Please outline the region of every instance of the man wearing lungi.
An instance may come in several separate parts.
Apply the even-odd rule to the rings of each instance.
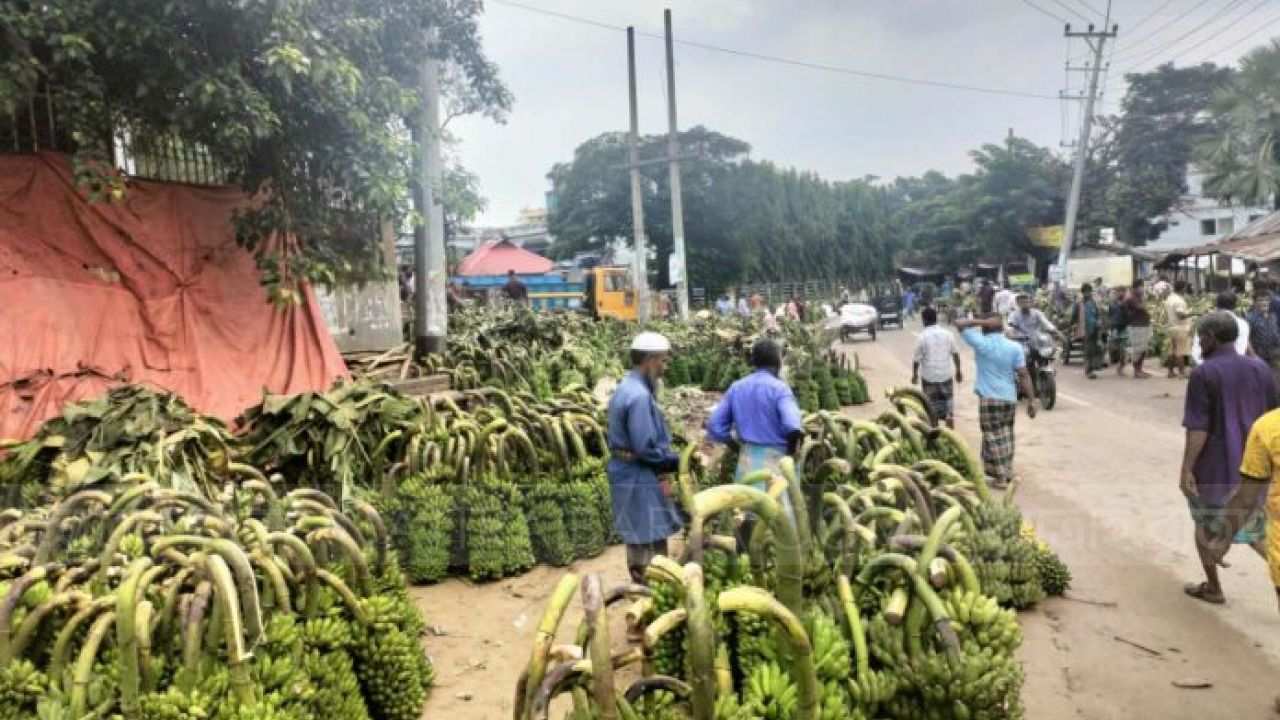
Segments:
[[[993,312],[974,319],[957,320],[955,324],[961,331],[962,339],[974,350],[976,366],[975,394],[979,395],[979,415],[982,438],[982,455],[986,472],[992,487],[1005,488],[1014,478],[1012,466],[1015,446],[1014,428],[1019,388],[1026,397],[1028,417],[1035,418],[1036,402],[1026,367],[1025,354],[1021,345],[1005,337],[1002,317]]]

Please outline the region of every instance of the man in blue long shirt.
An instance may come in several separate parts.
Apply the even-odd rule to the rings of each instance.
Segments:
[[[608,435],[611,457],[606,467],[610,487],[615,527],[626,545],[628,570],[633,581],[643,585],[645,568],[655,556],[669,554],[668,538],[681,528],[681,520],[671,499],[671,481],[659,477],[673,472],[678,468],[679,458],[670,448],[671,437],[654,398],[654,388],[666,369],[671,350],[670,341],[656,332],[643,332],[636,336],[631,345],[632,370],[621,381],[609,403],[607,411]]]
[[[803,422],[795,397],[789,386],[778,377],[782,363],[781,349],[773,340],[761,339],[752,346],[751,357],[754,373],[733,383],[707,421],[707,438],[715,443],[740,444],[739,460],[736,475],[738,481],[756,470],[769,469],[778,474],[780,459],[794,452],[803,435]],[[756,488],[765,490],[763,481]]]

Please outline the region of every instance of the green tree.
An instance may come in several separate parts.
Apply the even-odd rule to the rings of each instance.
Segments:
[[[1034,252],[1026,228],[1062,222],[1067,172],[1065,165],[1048,150],[1021,138],[1011,137],[1001,144],[987,144],[969,153],[975,164],[975,172],[950,179],[934,171],[920,178],[899,178],[890,187],[895,209],[894,220],[911,257],[932,266],[955,267],[979,261],[1012,260]]]
[[[1081,224],[1084,228],[1114,227],[1121,242],[1138,245],[1155,237],[1159,230],[1150,221],[1178,205],[1186,191],[1185,178],[1198,146],[1221,131],[1221,122],[1208,112],[1215,95],[1231,82],[1233,70],[1207,63],[1178,69],[1167,63],[1149,72],[1125,76],[1129,84],[1119,115],[1100,119],[1101,134],[1091,147],[1085,193],[1082,203]]]
[[[1269,43],[1251,51],[1241,58],[1239,70],[1213,103],[1213,115],[1222,129],[1214,140],[1203,147],[1200,155],[1208,171],[1205,184],[1206,191],[1225,201],[1249,205],[1271,204],[1280,210],[1280,151],[1275,140],[1280,127],[1280,39],[1273,39]]]
[[[165,0],[7,0],[0,9],[0,113],[19,106],[45,80],[52,89],[60,127],[75,141],[80,168],[105,167],[112,130],[124,130],[137,139],[175,136],[204,147],[241,187],[264,200],[238,218],[238,238],[245,246],[260,248],[267,239],[284,233],[296,237],[313,262],[324,261],[344,273],[359,274],[377,269],[378,224],[385,219],[396,221],[407,213],[412,149],[405,123],[421,107],[416,75],[429,52],[443,60],[448,113],[483,112],[499,118],[510,105],[510,95],[482,51],[476,22],[480,0],[373,0],[346,2],[243,0],[229,4]]]

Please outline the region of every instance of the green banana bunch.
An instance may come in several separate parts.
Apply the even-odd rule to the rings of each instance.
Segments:
[[[794,715],[797,703],[798,688],[792,678],[775,662],[768,662],[760,665],[748,676],[742,702],[743,708],[762,720],[790,720]]]

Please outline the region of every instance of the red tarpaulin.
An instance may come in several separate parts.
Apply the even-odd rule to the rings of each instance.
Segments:
[[[478,248],[461,261],[457,270],[457,275],[473,277],[477,276],[504,275],[509,271],[529,275],[549,273],[555,266],[551,260],[519,247],[506,240],[487,242]]]
[[[252,256],[235,243],[231,212],[246,201],[235,188],[207,188],[165,183],[139,182],[129,188],[124,203],[87,203],[77,189],[65,155],[0,156],[0,438],[29,438],[42,420],[58,413],[67,402],[92,397],[121,382],[138,382],[175,392],[200,411],[229,420],[260,400],[264,388],[278,394],[327,388],[334,379],[348,374],[309,289],[301,306],[278,310],[268,301]]]

